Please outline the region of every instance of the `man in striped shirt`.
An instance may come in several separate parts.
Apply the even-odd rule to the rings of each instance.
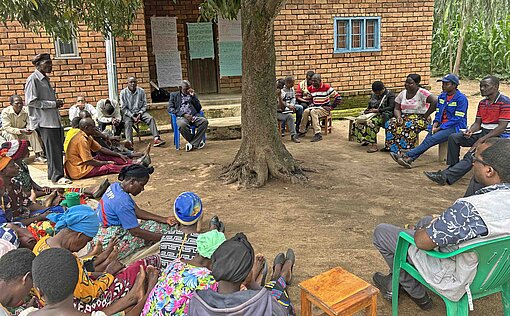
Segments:
[[[319,74],[313,74],[311,81],[312,85],[308,89],[309,93],[311,94],[312,100],[311,106],[304,110],[303,117],[299,127],[299,136],[303,136],[307,133],[305,131],[310,116],[314,135],[311,142],[316,142],[322,140],[321,130],[319,120],[320,117],[328,116],[331,110],[337,106],[340,103],[341,97],[330,85],[323,83]]]

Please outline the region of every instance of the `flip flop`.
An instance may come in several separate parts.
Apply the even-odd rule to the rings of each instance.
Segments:
[[[72,180],[69,179],[64,177],[61,177],[58,181],[54,182],[53,183],[53,184],[60,185],[68,185],[72,184]]]
[[[291,267],[291,271],[289,279],[286,283],[288,284],[286,285],[291,285],[292,283],[293,272],[293,268],[295,263],[295,256],[294,251],[290,248],[289,248],[286,253],[286,258],[285,262],[287,261],[291,261],[292,263]]]
[[[110,185],[110,184],[108,180],[109,179],[105,179],[100,185],[98,189],[94,192],[93,191],[92,197],[95,199],[102,197],[102,196],[108,188]]]
[[[371,148],[367,150],[367,153],[374,153],[379,151],[379,149],[377,148]]]
[[[262,275],[262,277],[260,285],[263,287],[265,286],[266,278],[267,278],[268,268],[267,259],[264,259],[264,263],[263,267],[261,271]]]
[[[277,264],[281,264],[283,266],[284,263],[286,259],[285,260],[285,255],[284,253],[281,253],[277,254],[274,260],[272,269],[273,273],[273,277],[274,275],[275,267]]]

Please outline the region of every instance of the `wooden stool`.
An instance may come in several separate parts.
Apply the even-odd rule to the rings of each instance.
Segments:
[[[353,132],[354,124],[356,117],[345,117],[345,119],[349,120],[348,138],[348,141],[354,141],[355,139]]]
[[[377,308],[377,295],[380,291],[375,287],[354,275],[339,267],[336,267],[326,272],[300,283],[301,293],[301,316],[312,316],[312,304],[318,307],[329,316],[346,315],[351,315],[364,309],[367,315],[376,315]]]
[[[439,162],[443,162],[446,161],[447,156],[448,142],[444,142],[438,145],[438,160]]]
[[[321,129],[325,135],[332,132],[332,118],[331,113],[326,116],[322,117],[319,118],[319,123],[321,127]]]

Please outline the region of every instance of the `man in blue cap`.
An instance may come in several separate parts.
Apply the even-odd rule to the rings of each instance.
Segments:
[[[453,74],[449,74],[438,80],[442,82],[442,88],[443,92],[438,96],[437,111],[433,122],[432,129],[420,145],[408,152],[403,154],[397,153],[390,153],[393,159],[398,163],[406,168],[410,169],[413,161],[430,148],[436,145],[447,141],[450,135],[454,134],[467,127],[467,117],[468,101],[465,95],[458,90],[459,78]]]

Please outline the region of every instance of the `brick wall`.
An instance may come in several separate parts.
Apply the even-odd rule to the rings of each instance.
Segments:
[[[79,31],[78,44],[79,58],[53,59],[53,71],[49,76],[55,88],[58,98],[64,99],[66,108],[74,105],[77,95],[85,95],[89,103],[95,104],[99,99],[108,97],[108,84],[106,66],[105,44],[102,35],[89,31],[84,26]],[[54,40],[43,34],[35,34],[23,28],[16,22],[8,22],[6,26],[0,25],[0,106],[9,106],[8,97],[13,94],[24,94],[23,88],[27,78],[35,69],[30,60],[38,53],[49,52],[53,58],[55,54]],[[136,22],[131,26],[133,33],[132,39],[117,39],[117,66],[119,85],[119,92],[125,85],[126,80],[129,75],[136,75],[139,79],[139,85],[147,91],[150,99],[149,76],[143,9],[138,14]]]
[[[145,12],[145,21],[147,45],[149,60],[149,72],[151,80],[157,80],[155,56],[152,52],[151,16],[168,16],[177,17],[178,49],[181,53],[181,57],[182,73],[183,79],[189,79],[188,74],[188,65],[187,42],[185,30],[185,24],[188,22],[197,22],[199,15],[199,6],[203,0],[178,0],[174,2],[167,0],[144,0]],[[240,91],[241,83],[241,77],[222,77],[219,81],[219,92],[224,93]]]
[[[373,81],[381,80],[389,87],[402,87],[408,73],[417,73],[421,75],[423,84],[428,84],[430,76],[430,58],[434,1],[411,0],[407,1],[399,0],[366,0],[362,1],[350,0],[288,0],[275,23],[275,34],[277,77],[292,75],[299,80],[304,79],[306,71],[313,70],[321,74],[323,81],[328,83],[340,91],[369,90]],[[334,55],[334,17],[346,17],[365,16],[381,16],[381,51],[375,52],[340,53]]]

